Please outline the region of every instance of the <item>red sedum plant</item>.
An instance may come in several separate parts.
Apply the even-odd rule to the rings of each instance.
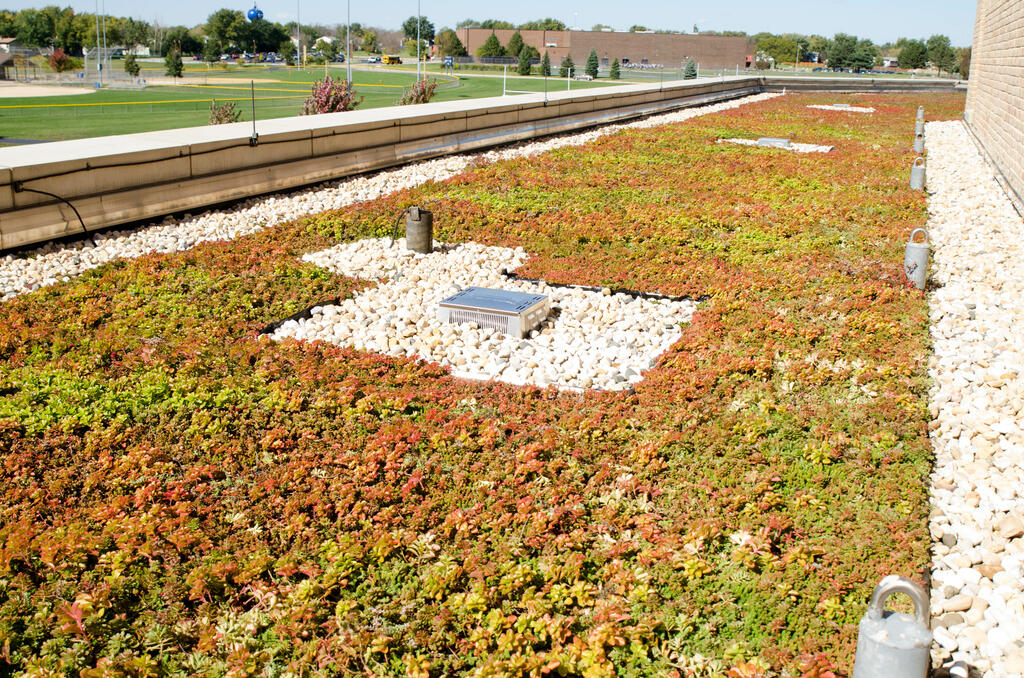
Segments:
[[[333,80],[330,75],[326,75],[323,81],[318,80],[313,83],[311,96],[305,100],[300,115],[311,115],[349,111],[357,107],[363,98],[357,96],[351,82],[347,80]]]
[[[792,95],[675,125],[622,132],[580,147],[482,166],[455,177],[227,242],[108,264],[81,277],[4,303],[0,341],[0,673],[39,675],[281,675],[837,676],[850,672],[859,618],[878,579],[889,572],[919,577],[928,565],[927,304],[900,273],[904,233],[925,222],[925,198],[907,187],[913,120],[919,104],[935,119],[958,116],[962,95],[862,96],[856,101],[879,109],[873,116],[805,108],[837,96]],[[630,394],[573,393],[455,379],[439,366],[319,343],[271,342],[257,334],[266,324],[364,285],[301,262],[300,255],[350,239],[385,236],[404,205],[430,204],[440,239],[526,247],[534,256],[520,274],[555,281],[707,297],[683,335]],[[733,136],[782,136],[837,147],[826,156],[714,143]]]

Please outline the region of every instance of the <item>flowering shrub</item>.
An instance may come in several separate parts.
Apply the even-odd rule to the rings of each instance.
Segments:
[[[405,90],[395,105],[407,105],[428,103],[431,100],[438,85],[438,81],[433,79],[421,79]]]
[[[236,109],[235,102],[226,102],[222,104],[217,104],[216,100],[211,100],[209,125],[214,125],[238,122],[241,115],[241,111]]]
[[[871,117],[804,108],[836,96],[792,96],[662,128],[626,131],[580,147],[484,166],[453,178],[232,241],[114,263],[4,304],[0,348],[0,673],[82,675],[229,674],[818,676],[832,678],[851,668],[858,619],[882,574],[918,574],[928,563],[927,304],[900,274],[904,234],[925,221],[925,198],[907,187],[914,114],[921,103],[932,118],[957,116],[962,95],[858,96],[880,111]],[[323,344],[261,340],[259,328],[320,301],[349,294],[359,285],[297,259],[339,241],[388,234],[395,214],[408,204],[431,204],[439,238],[524,246],[535,254],[522,276],[709,297],[677,343],[630,394],[571,393],[453,379],[441,367]],[[784,136],[837,148],[825,157],[713,143],[728,136]]]
[[[323,81],[316,80],[312,87],[312,95],[304,101],[301,115],[311,115],[329,113],[342,112],[354,109],[362,101],[362,97],[357,97],[355,91],[352,87],[352,83],[347,80],[333,80],[330,75],[326,75]]]

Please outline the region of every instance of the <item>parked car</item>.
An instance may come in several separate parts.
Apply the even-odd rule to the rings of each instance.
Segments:
[[[345,61],[345,55],[341,54],[338,54],[335,58],[335,62],[338,63],[344,63]]]
[[[572,77],[575,80],[588,81],[592,81],[593,77],[588,74],[578,74]]]
[[[364,59],[365,64],[366,63],[381,63],[381,57],[379,56],[369,56]]]

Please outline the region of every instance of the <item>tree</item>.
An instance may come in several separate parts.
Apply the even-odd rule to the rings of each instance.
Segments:
[[[530,75],[532,70],[530,55],[529,49],[520,49],[517,71],[519,75]]]
[[[959,71],[961,79],[965,80],[969,79],[972,54],[972,48],[970,47],[959,49]]]
[[[145,21],[128,18],[124,24],[123,33],[124,41],[129,50],[133,55],[136,46],[148,44],[152,34],[151,26]]]
[[[506,55],[512,57],[518,57],[524,45],[523,38],[518,30],[513,33],[508,44],[505,48]]]
[[[33,9],[26,9],[19,12],[15,20],[16,38],[21,44],[31,47],[45,47],[51,43],[55,32],[52,17],[45,12]]]
[[[362,47],[364,51],[373,54],[377,54],[381,52],[380,45],[379,47],[377,33],[371,30],[365,30],[362,35]]]
[[[419,36],[417,36],[417,16],[411,16],[403,23],[402,27],[405,38],[416,41],[417,37],[428,42],[434,41],[435,33],[435,29],[434,24],[425,17],[419,16]]]
[[[505,56],[505,51],[495,33],[492,33],[476,52],[476,56],[487,57],[498,57]]]
[[[201,52],[203,46],[196,37],[191,34],[188,29],[183,26],[176,26],[168,29],[163,43],[164,53],[165,56],[174,50],[178,50],[179,54],[195,54]]]
[[[595,24],[591,27],[591,31],[599,32],[612,29],[613,28],[609,25],[599,23]]]
[[[857,46],[857,37],[846,34],[840,33],[834,36],[828,58],[828,66],[834,68],[848,68],[852,67],[853,53]]]
[[[551,64],[549,56],[546,50],[542,58],[540,69],[540,74],[545,77],[550,77],[551,73]]]
[[[133,78],[137,78],[141,69],[134,54],[129,54],[125,57],[124,64],[124,70]]]
[[[64,72],[72,68],[72,63],[71,58],[59,47],[54,49],[49,58],[49,65],[51,69],[58,73]]]
[[[629,28],[629,32],[633,33],[638,32],[646,32],[650,30],[648,27],[641,25],[634,25]]]
[[[585,73],[593,78],[597,78],[599,69],[599,60],[595,49],[592,49],[588,57],[585,69]]]
[[[898,61],[900,68],[907,69],[914,69],[923,68],[927,62],[927,47],[923,41],[919,40],[906,40],[902,48],[899,53]]]
[[[209,64],[217,63],[221,55],[221,51],[217,43],[213,39],[208,39],[203,47],[202,55],[203,61]]]
[[[480,22],[479,28],[495,30],[510,30],[516,28],[510,21],[499,20],[490,19]]]
[[[559,77],[568,77],[575,69],[575,65],[570,56],[566,55],[561,61],[559,69]]]
[[[933,35],[927,41],[928,59],[938,70],[940,75],[944,71],[951,72],[956,65],[956,54],[951,46],[950,39],[944,35]]]
[[[878,49],[871,40],[867,39],[857,40],[857,42],[850,60],[850,66],[855,69],[860,70],[864,70],[871,69],[875,64],[876,59],[878,55]]]
[[[278,49],[278,52],[282,59],[284,59],[286,64],[291,65],[295,65],[297,57],[297,49],[294,43],[290,39],[282,42]]]
[[[181,77],[183,72],[183,64],[180,53],[177,48],[170,49],[165,58],[165,71],[166,75],[176,78]]]
[[[615,58],[612,63],[610,69],[610,79],[615,80],[620,79],[621,75],[620,68],[620,64],[618,58]]]
[[[825,63],[828,57],[833,42],[822,36],[817,35],[813,35],[809,37],[808,51],[817,54],[821,63]]]
[[[320,42],[320,50],[324,57],[329,62],[334,62],[338,54],[339,50],[337,40],[327,39]]]
[[[540,19],[526,22],[517,26],[521,30],[539,30],[560,31],[564,31],[566,27],[564,23],[558,20],[549,17],[549,18]]]
[[[241,11],[226,9],[220,9],[208,16],[205,28],[207,37],[217,43],[219,48],[223,52],[229,50],[246,20]]]
[[[275,51],[284,40],[288,40],[290,36],[283,26],[263,19],[257,19],[253,21],[248,21],[234,27],[231,36],[231,42],[234,46],[242,51],[266,52]]]
[[[454,56],[458,57],[467,56],[466,48],[453,30],[449,28],[442,28],[437,34],[435,41],[435,45],[439,56]]]
[[[683,79],[696,79],[698,75],[697,69],[694,60],[690,59],[687,64],[684,71]]]
[[[778,36],[770,35],[757,41],[757,50],[763,52],[772,58],[778,64],[784,61],[795,61],[797,57],[798,44],[793,40]]]

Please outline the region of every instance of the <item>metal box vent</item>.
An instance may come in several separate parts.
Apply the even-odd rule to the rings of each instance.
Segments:
[[[539,325],[550,314],[550,300],[544,295],[530,294],[504,290],[475,287],[469,287],[443,300],[439,304],[438,317],[442,322],[461,323],[475,322],[481,327],[490,328],[511,336],[522,338]]]
[[[778,138],[764,137],[757,140],[757,146],[767,147],[790,148],[790,140],[786,138]]]

